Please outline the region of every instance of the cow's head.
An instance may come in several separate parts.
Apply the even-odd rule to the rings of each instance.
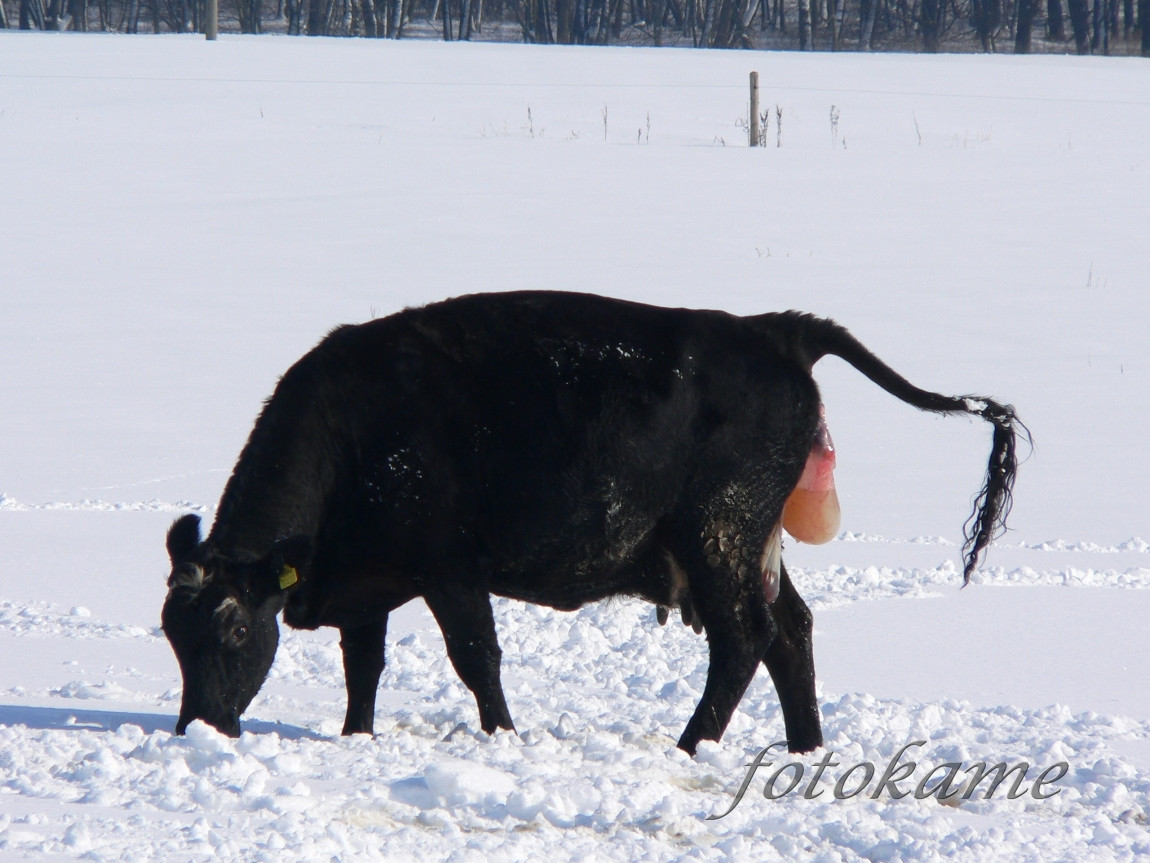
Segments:
[[[200,539],[199,517],[187,514],[174,523],[167,534],[167,548],[173,569],[168,579],[169,591],[162,610],[162,626],[181,668],[184,694],[175,733],[182,734],[192,720],[201,719],[229,736],[239,736],[239,718],[259,690],[271,666],[278,643],[277,615],[284,606],[287,592],[295,587],[310,557],[310,542],[302,537],[278,542],[260,559],[234,559],[222,556]]]

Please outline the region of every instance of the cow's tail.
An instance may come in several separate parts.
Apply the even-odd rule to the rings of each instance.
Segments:
[[[979,416],[993,425],[993,439],[985,483],[975,500],[972,514],[964,526],[964,584],[968,583],[983,551],[1002,532],[1013,501],[1012,493],[1018,465],[1017,440],[1020,433],[1030,443],[1030,432],[1018,418],[1013,407],[982,396],[946,396],[916,387],[884,363],[845,329],[833,321],[792,312],[778,317],[789,320],[781,329],[795,340],[791,342],[798,356],[808,369],[823,356],[832,355],[843,359],[876,384],[897,398],[920,409],[942,414]]]

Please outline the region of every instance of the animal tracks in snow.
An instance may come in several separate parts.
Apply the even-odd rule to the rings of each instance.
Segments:
[[[0,512],[56,511],[73,512],[170,512],[174,513],[191,512],[205,513],[213,511],[214,507],[185,501],[167,502],[158,500],[119,502],[85,499],[73,502],[51,502],[31,504],[18,501],[0,493]]]

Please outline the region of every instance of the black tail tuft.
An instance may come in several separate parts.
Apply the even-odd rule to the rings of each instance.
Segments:
[[[1005,531],[1005,523],[1013,504],[1013,487],[1017,473],[1017,438],[1020,431],[1025,436],[1028,443],[1032,443],[1029,431],[1018,419],[1013,407],[1009,405],[1001,405],[988,399],[967,398],[968,409],[993,424],[994,432],[985,483],[976,498],[973,511],[964,526],[964,584],[968,584],[983,551],[994,539]]]

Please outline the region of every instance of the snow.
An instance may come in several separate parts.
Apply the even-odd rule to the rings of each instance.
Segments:
[[[1144,60],[1055,57],[846,55],[563,48],[276,38],[129,37],[1,32],[0,45],[0,859],[769,860],[1135,860],[1150,857],[1150,701],[1146,694],[1150,568],[1145,499],[1150,467],[1142,432],[1150,416],[1146,221],[1150,188],[1150,84]],[[816,367],[836,445],[844,532],[827,546],[786,545],[785,560],[816,616],[816,657],[827,748],[800,758],[771,753],[736,809],[722,818],[755,755],[784,734],[769,676],[756,677],[722,741],[689,758],[673,747],[704,686],[706,642],[678,623],[657,627],[651,607],[620,599],[566,614],[504,600],[495,603],[508,701],[519,732],[485,736],[426,609],[416,602],[392,616],[374,739],[339,737],[345,699],[335,633],[285,633],[273,671],[234,741],[199,723],[173,738],[180,674],[157,624],[167,570],[162,534],[178,512],[210,513],[255,415],[278,375],[332,326],[471,291],[544,287],[748,313],[793,307],[837,318],[917,385],[1013,402],[1036,439],[1019,476],[1012,528],[961,591],[960,535],[990,447],[986,424],[917,414],[833,359]],[[909,743],[923,740],[907,757],[921,765],[1027,762],[1029,775],[1066,761],[1054,798],[897,798],[763,797],[764,783],[779,766],[835,755],[832,780],[857,763],[883,768]],[[747,73],[756,68],[771,115],[766,149],[745,148]]]

